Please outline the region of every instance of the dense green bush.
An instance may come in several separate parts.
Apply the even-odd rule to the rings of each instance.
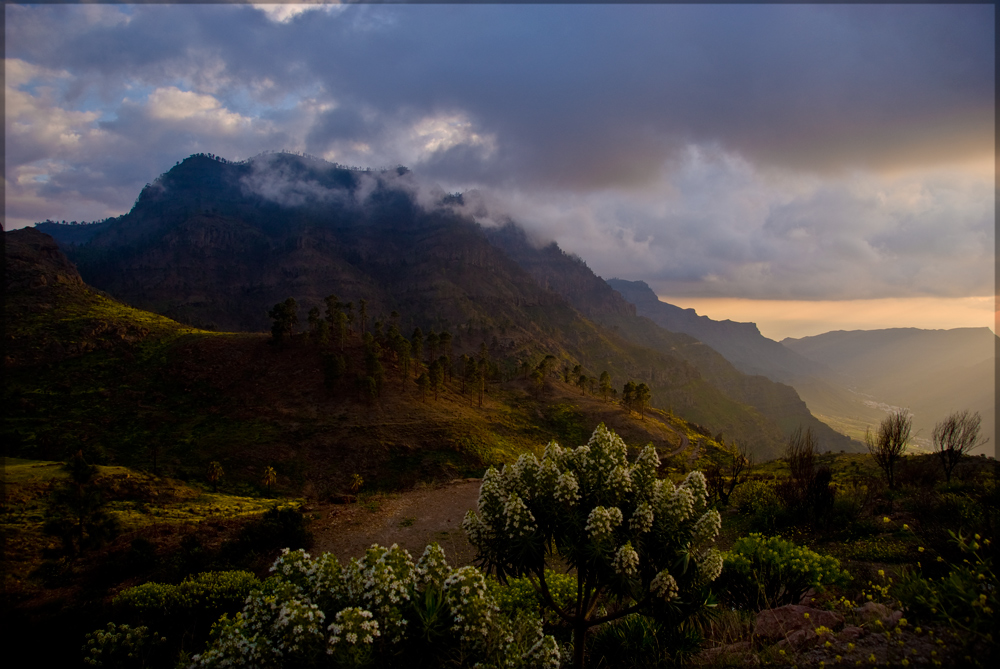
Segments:
[[[244,571],[204,572],[187,579],[178,585],[174,585],[152,582],[126,589],[112,601],[116,608],[141,615],[160,614],[174,615],[205,610],[215,611],[239,609],[252,590],[260,586],[260,582],[254,574]]]
[[[780,526],[784,525],[785,515],[780,498],[774,484],[760,480],[751,480],[736,489],[730,498],[730,505],[740,514],[750,519],[750,528],[756,531],[765,532],[774,532]]]
[[[1000,603],[999,583],[990,558],[983,555],[983,551],[991,546],[991,542],[977,534],[970,539],[960,534],[950,533],[956,549],[964,556],[961,561],[952,562],[946,575],[937,579],[924,576],[920,571],[905,570],[892,592],[903,605],[908,616],[918,621],[943,622],[967,634],[969,641],[982,642],[995,651],[995,640],[998,621],[996,613]]]
[[[731,550],[724,555],[723,571],[716,585],[723,600],[736,608],[751,608],[756,610],[798,602],[807,590],[814,588],[818,590],[830,585],[844,585],[851,579],[848,573],[840,569],[839,563],[835,558],[821,555],[809,549],[778,537],[764,537],[758,533],[736,540]]]
[[[150,665],[151,658],[164,639],[158,637],[145,626],[133,627],[126,624],[118,625],[110,622],[106,627],[87,634],[83,648],[84,664],[99,667],[113,667],[119,669],[142,669]]]
[[[501,612],[506,615],[513,616],[520,611],[531,611],[543,616],[546,612],[544,602],[527,577],[509,579],[506,586],[491,578],[487,582],[488,592],[494,597]],[[571,574],[564,574],[546,569],[546,584],[558,605],[567,606],[576,599],[576,577]],[[547,623],[556,621],[554,612],[549,611],[546,617]]]
[[[702,638],[696,628],[690,625],[675,627],[665,625],[650,617],[637,614],[632,614],[614,622],[602,626],[591,636],[587,643],[588,665],[591,669],[654,669],[662,667],[674,667],[688,659],[699,650]]]

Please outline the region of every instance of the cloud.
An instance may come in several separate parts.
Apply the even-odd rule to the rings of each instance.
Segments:
[[[329,12],[338,11],[344,7],[338,2],[325,2],[321,0],[315,0],[314,2],[302,3],[258,4],[253,4],[254,8],[262,12],[272,21],[279,23],[288,23],[303,14],[314,11],[322,11]]]
[[[512,217],[584,258],[601,274],[644,279],[670,293],[785,298],[982,294],[993,289],[994,6],[667,5],[451,5],[249,6],[245,5],[9,6],[6,23],[8,224],[43,219],[58,211],[125,211],[143,185],[192,152],[207,151],[235,159],[284,148],[359,167],[410,166],[415,172],[398,182],[430,205],[445,191],[478,191],[477,217],[488,225]],[[327,196],[277,180],[251,186],[278,198]]]
[[[663,295],[735,297],[758,299],[861,299],[882,297],[983,295],[993,293],[994,234],[992,178],[974,179],[945,170],[922,170],[890,177],[861,172],[834,179],[759,170],[737,156],[693,145],[684,159],[661,170],[654,195],[608,190],[587,195],[547,193],[543,198],[531,193],[496,195],[506,200],[512,216],[540,236],[557,241],[565,250],[579,254],[601,276],[645,280]]]

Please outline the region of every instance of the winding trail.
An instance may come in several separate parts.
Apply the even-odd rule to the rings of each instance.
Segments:
[[[374,543],[389,547],[394,543],[409,551],[416,561],[429,543],[436,542],[443,548],[450,565],[456,567],[472,564],[476,551],[468,541],[461,524],[468,510],[476,510],[481,479],[455,479],[449,482],[383,496],[362,497],[361,503],[342,505],[325,503],[314,506],[309,511],[316,517],[310,528],[315,535],[314,553],[331,552],[343,563],[351,558],[359,558]]]

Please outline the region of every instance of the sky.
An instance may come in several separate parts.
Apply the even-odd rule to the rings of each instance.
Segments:
[[[485,226],[512,217],[541,241],[554,240],[601,276],[645,281],[664,299],[715,318],[757,322],[764,334],[776,339],[841,329],[995,327],[995,8],[991,5],[148,5],[6,5],[5,18],[5,229],[45,220],[95,220],[128,212],[142,187],[191,153],[208,152],[236,161],[267,151],[290,150],[361,168],[406,165],[429,188],[478,193],[476,214]]]

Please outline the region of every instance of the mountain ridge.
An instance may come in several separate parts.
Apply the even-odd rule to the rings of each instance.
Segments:
[[[777,454],[790,427],[775,420],[786,415],[811,420],[798,397],[763,402],[779,413],[765,416],[755,404],[754,381],[740,381],[736,370],[717,371],[729,364],[698,352],[693,342],[638,321],[633,306],[588,269],[581,259],[571,259],[556,246],[528,250],[527,240],[516,236],[514,227],[487,229],[450,207],[440,193],[429,200],[407,170],[357,171],[289,154],[275,154],[238,164],[203,155],[187,158],[144,189],[132,210],[95,233],[87,243],[64,247],[86,281],[127,302],[202,327],[258,331],[268,328],[267,309],[292,295],[306,311],[331,293],[356,303],[365,297],[373,321],[398,311],[401,328],[451,329],[464,346],[481,341],[489,344],[511,365],[552,352],[567,364],[583,364],[591,376],[610,370],[617,385],[629,378],[651,385],[655,402],[734,438],[752,434],[770,456]],[[703,377],[698,365],[725,381],[721,390]],[[520,259],[501,249],[505,234],[507,246],[522,244]]]

